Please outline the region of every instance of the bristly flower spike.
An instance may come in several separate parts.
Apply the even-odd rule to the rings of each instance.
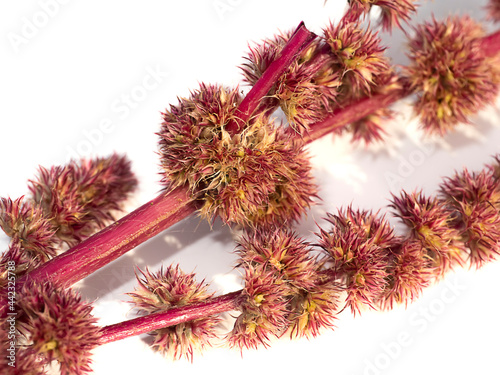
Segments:
[[[381,11],[379,22],[383,29],[390,32],[395,25],[402,30],[401,21],[406,22],[410,21],[411,14],[416,12],[415,1],[411,0],[348,0],[350,8],[348,11],[357,17],[364,16],[370,12],[372,6],[379,6]]]
[[[15,200],[0,198],[0,226],[7,235],[12,238],[12,243],[17,243],[19,246],[19,250],[23,252],[23,257],[26,261],[31,260],[34,266],[38,266],[56,255],[56,247],[58,242],[55,236],[56,229],[51,223],[41,208],[28,201],[22,197]]]
[[[273,270],[269,270],[265,265],[252,266],[251,264],[244,264],[245,280],[245,285],[242,292],[243,298],[240,308],[242,312],[238,317],[232,330],[228,335],[227,340],[229,345],[240,349],[247,348],[257,349],[261,345],[267,347],[271,338],[281,336],[286,330],[289,324],[288,318],[289,312],[287,308],[289,297],[289,288],[284,280],[277,276]]]
[[[384,56],[385,48],[381,46],[381,41],[379,36],[368,29],[361,29],[360,23],[351,17],[345,17],[335,26],[332,22],[323,31],[325,40],[330,48],[330,52],[335,56],[336,64],[342,73],[342,85],[339,89],[340,93],[339,99],[345,103],[349,100],[358,99],[371,94],[377,86],[382,86],[389,82],[392,77],[392,70],[388,58]]]
[[[179,106],[172,106],[164,115],[164,120],[160,134],[160,151],[164,173],[164,181],[167,187],[187,186],[195,199],[202,200],[201,215],[211,221],[219,215],[225,223],[236,224],[251,227],[259,225],[270,226],[278,222],[292,222],[298,220],[312,202],[312,198],[316,196],[316,189],[312,182],[309,158],[306,154],[300,141],[284,132],[283,128],[276,128],[266,115],[255,115],[240,133],[232,135],[225,130],[225,126],[230,122],[241,99],[237,89],[231,90],[212,85],[201,85],[200,90],[194,91],[189,99],[179,99]]]
[[[500,254],[500,217],[499,213],[500,207],[500,181],[495,175],[493,169],[489,168],[477,173],[465,169],[460,173],[456,173],[454,177],[446,179],[441,185],[441,193],[448,205],[458,211],[458,216],[456,222],[457,228],[462,232],[462,239],[469,250],[469,259],[471,266],[481,267],[487,262],[497,259]]]
[[[415,104],[415,112],[420,115],[423,127],[427,132],[442,135],[449,131],[458,123],[464,123],[469,121],[469,117],[487,105],[492,103],[498,92],[498,64],[492,64],[492,58],[486,57],[482,50],[481,39],[484,35],[484,31],[480,25],[467,16],[461,17],[451,17],[443,22],[433,20],[416,27],[414,37],[409,43],[409,57],[412,63],[404,69],[404,73],[407,77],[411,88],[417,95],[417,100]]]
[[[388,265],[388,271],[387,284],[381,296],[379,303],[382,309],[391,309],[397,304],[403,304],[406,306],[418,298],[424,288],[430,285],[435,279],[436,272],[433,268],[432,260],[426,256],[421,242],[409,239],[411,240],[403,240],[400,248],[393,256],[391,261]]]
[[[70,289],[57,288],[52,283],[26,283],[21,290],[17,305],[21,314],[18,319],[20,332],[26,340],[26,345],[19,348],[20,353],[27,350],[41,360],[42,366],[57,360],[62,375],[78,375],[90,373],[91,369],[90,351],[97,346],[99,338],[99,329],[96,324],[96,320],[91,314],[92,308],[89,304],[82,302],[79,295]]]
[[[393,195],[391,207],[395,209],[395,216],[401,219],[404,224],[409,227],[409,236],[411,241],[417,241],[421,244],[424,255],[432,261],[431,267],[437,271],[436,277],[441,277],[455,265],[463,265],[465,250],[464,244],[461,240],[461,231],[457,229],[454,222],[455,218],[455,211],[450,210],[445,201],[439,200],[437,197],[429,198],[424,195],[422,191],[416,192],[409,194],[403,191],[399,197]]]
[[[55,167],[48,169],[40,168],[38,177],[30,182],[29,186],[34,204],[39,205],[51,223],[57,230],[57,235],[61,241],[73,246],[110,222],[114,220],[113,211],[119,211],[123,202],[136,187],[138,182],[132,173],[130,163],[125,156],[114,154],[109,157],[77,161],[73,160],[68,165]]]
[[[127,294],[132,298],[132,302],[142,315],[168,311],[173,308],[182,307],[205,301],[213,296],[207,290],[207,285],[203,282],[197,282],[194,274],[184,273],[179,267],[171,265],[165,269],[161,268],[157,273],[152,273],[148,270],[140,272],[143,276],[136,275],[140,286],[135,292]],[[165,355],[175,359],[186,357],[192,361],[194,352],[210,346],[210,340],[216,337],[214,329],[221,319],[215,316],[208,316],[187,322],[156,330],[150,333],[155,338],[152,346]]]
[[[376,302],[383,293],[388,275],[387,265],[392,254],[392,249],[397,243],[392,230],[383,217],[379,218],[369,212],[354,211],[349,207],[346,213],[340,212],[336,215],[329,215],[328,220],[332,225],[330,231],[320,230],[318,246],[323,249],[326,256],[327,262],[331,263],[331,270],[335,277],[342,282],[347,293],[346,304],[354,314],[360,313],[365,305],[376,309]]]

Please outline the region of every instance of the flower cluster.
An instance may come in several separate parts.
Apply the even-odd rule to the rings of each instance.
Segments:
[[[119,210],[121,204],[137,186],[137,181],[131,171],[130,162],[123,156],[114,154],[107,158],[84,159],[79,162],[73,161],[64,166],[58,166],[47,169],[41,167],[37,179],[31,180],[29,186],[34,204],[39,205],[53,226],[57,230],[56,235],[61,241],[73,246],[110,222],[114,220],[113,212]]]
[[[391,31],[393,27],[397,26],[397,27],[402,28],[401,21],[408,22],[411,16],[416,10],[416,8],[413,0],[348,0],[351,12],[356,16],[365,15],[370,12],[372,6],[379,6],[381,11],[379,22],[385,31]]]
[[[478,173],[470,172],[465,168],[461,173],[456,173],[454,177],[446,179],[441,186],[441,192],[446,202],[457,214],[455,222],[456,228],[461,232],[461,238],[468,250],[469,262],[479,268],[489,261],[496,259],[500,254],[500,217],[499,213],[500,207],[500,180],[494,174],[495,169],[490,167]]]
[[[450,130],[458,123],[467,122],[469,116],[493,101],[498,92],[498,71],[497,64],[493,64],[491,58],[485,57],[481,48],[481,39],[484,35],[484,31],[480,25],[467,16],[458,17],[449,17],[445,22],[431,21],[419,26],[415,29],[415,37],[409,42],[411,64],[404,69],[411,88],[418,94],[414,109],[421,117],[423,128],[430,133],[443,134]]]
[[[288,135],[280,128],[275,127],[265,115],[254,117],[242,132],[233,135],[224,129],[226,124],[235,117],[234,111],[241,100],[238,90],[230,90],[217,86],[208,86],[202,85],[199,91],[194,91],[189,99],[181,99],[178,106],[171,106],[170,111],[166,112],[160,135],[162,166],[165,172],[164,181],[169,187],[188,186],[194,198],[202,200],[201,215],[211,220],[219,215],[225,223],[234,223],[245,226],[272,225],[278,222],[290,222],[298,220],[311,203],[316,193],[316,189],[312,181],[309,159],[299,141]]]
[[[18,353],[23,358],[32,358],[30,371],[35,374],[42,374],[44,366],[56,360],[59,364],[60,373],[64,375],[78,375],[90,372],[90,351],[98,344],[99,336],[99,329],[96,324],[96,319],[91,315],[92,309],[91,305],[82,302],[80,296],[70,289],[59,288],[49,283],[26,283],[21,292],[22,297],[18,301],[18,308],[21,313],[18,319],[18,328],[26,342],[20,346]]]
[[[268,112],[279,106],[285,114],[290,125],[301,134],[307,133],[311,125],[324,119],[336,109],[341,108],[353,101],[382,91],[387,87],[395,85],[393,73],[388,60],[384,55],[385,48],[381,46],[379,36],[368,29],[362,29],[360,23],[349,13],[336,26],[332,23],[323,30],[323,36],[312,43],[277,81],[265,104],[269,107]],[[290,37],[290,33],[285,33],[254,47],[246,58],[247,62],[242,67],[245,81],[250,85],[254,85],[281,50]],[[373,140],[381,139],[381,123],[375,114],[369,118],[360,120],[351,126],[354,140],[362,139],[368,143]],[[390,113],[384,108],[378,115],[385,117]]]
[[[245,272],[244,301],[241,306],[241,312],[228,339],[231,346],[256,348],[259,344],[268,345],[271,336],[281,337],[288,330],[292,336],[316,336],[321,328],[331,326],[336,314],[339,290],[335,283],[322,272],[322,263],[312,255],[312,250],[309,244],[291,232],[281,229],[268,231],[258,231],[246,234],[239,242],[237,252],[240,257],[239,265]]]
[[[173,308],[186,306],[196,303],[205,301],[212,296],[207,290],[207,286],[203,282],[197,283],[193,274],[186,274],[177,267],[170,266],[165,269],[161,268],[156,274],[148,271],[141,271],[142,277],[136,276],[140,286],[135,292],[127,294],[132,297],[132,303],[139,309],[139,313],[148,314],[167,311]],[[178,359],[184,356],[192,360],[194,350],[201,350],[210,344],[210,340],[215,337],[214,330],[220,319],[214,316],[206,317],[164,328],[151,332],[154,337],[152,346],[167,356]]]
[[[421,191],[410,194],[403,191],[400,197],[393,196],[392,206],[395,210],[395,216],[400,218],[410,231],[408,236],[410,242],[419,242],[424,254],[420,256],[432,262],[432,267],[435,269],[436,275],[443,275],[452,268],[456,264],[463,265],[463,255],[465,251],[464,245],[461,241],[461,233],[454,225],[455,213],[447,207],[446,203],[436,197],[428,198]]]
[[[120,209],[122,203],[136,187],[137,181],[130,169],[130,162],[124,157],[115,154],[107,158],[83,159],[78,162],[72,161],[65,166],[59,166],[48,169],[40,168],[39,176],[28,184],[32,194],[29,198],[23,197],[14,200],[7,198],[0,198],[0,227],[12,239],[8,250],[1,255],[0,266],[10,261],[16,261],[16,275],[21,276],[36,268],[55,256],[64,243],[75,245],[114,219],[113,212]]]
[[[356,211],[349,207],[344,211],[340,210],[337,215],[329,215],[328,220],[331,224],[330,230],[320,229],[318,245],[323,249],[336,279],[340,279],[347,293],[346,304],[354,314],[358,313],[366,306],[374,308],[384,292],[389,274],[388,265],[398,241],[395,237],[392,229],[383,217],[378,216],[369,211]]]

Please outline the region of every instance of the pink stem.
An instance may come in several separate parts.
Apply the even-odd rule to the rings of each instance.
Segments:
[[[481,52],[487,57],[493,57],[499,53],[500,49],[500,30],[497,31],[487,36],[482,38],[481,45]]]
[[[304,49],[316,38],[315,34],[307,30],[303,22],[301,22],[283,49],[279,58],[272,62],[242,101],[238,107],[235,114],[235,119],[228,123],[226,130],[231,133],[235,134],[241,131],[259,105],[265,96],[285,71],[296,59],[298,54]]]
[[[99,344],[104,344],[167,327],[193,320],[237,309],[241,302],[241,290],[221,296],[213,298],[204,302],[188,306],[171,309],[165,312],[156,313],[111,325],[102,328]]]
[[[387,93],[377,94],[371,97],[364,98],[345,107],[333,111],[328,117],[321,121],[311,125],[308,133],[303,136],[304,143],[310,143],[338,129],[363,118],[373,113],[378,109],[386,107],[411,94],[411,92],[407,85],[403,84],[402,88],[394,89]]]
[[[180,187],[160,195],[96,234],[90,237],[74,247],[52,259],[26,275],[18,279],[16,285],[19,291],[24,282],[31,280],[38,282],[49,280],[60,285],[69,286],[84,278],[149,239],[195,212],[198,205],[193,201],[187,188]]]

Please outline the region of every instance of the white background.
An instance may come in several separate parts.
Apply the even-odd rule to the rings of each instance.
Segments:
[[[329,20],[339,20],[345,2],[330,0],[325,6],[323,0],[293,1],[198,0],[186,1],[46,1],[3,2],[0,6],[0,196],[15,198],[27,193],[26,181],[34,175],[38,165],[62,164],[75,154],[107,155],[114,151],[127,153],[140,180],[140,189],[128,208],[132,209],[152,199],[160,189],[156,148],[161,111],[202,82],[236,85],[242,80],[239,69],[249,41],[258,41],[281,30],[293,29],[302,19],[312,31],[319,33]],[[94,352],[95,374],[175,373],[192,374],[215,371],[221,374],[240,373],[298,373],[321,371],[326,374],[498,374],[498,337],[500,333],[498,291],[499,264],[492,264],[479,271],[459,271],[448,276],[446,281],[426,291],[423,297],[411,306],[384,313],[369,311],[355,319],[346,311],[340,314],[335,331],[328,331],[317,339],[275,342],[272,349],[240,352],[224,348],[215,348],[197,356],[192,364],[184,360],[173,362],[152,351],[140,336],[101,347]],[[328,137],[310,146],[322,200],[296,229],[308,238],[327,212],[351,203],[356,207],[386,210],[391,191],[422,189],[429,194],[435,193],[442,178],[465,166],[472,170],[481,169],[499,149],[500,130],[497,108],[489,108],[473,118],[473,126],[465,127],[437,142],[423,137],[406,103],[398,103],[400,114],[388,127],[391,135],[385,144],[370,148],[350,144],[349,139]],[[184,270],[212,282],[212,290],[222,293],[240,289],[239,273],[235,269],[234,243],[229,229],[218,222],[212,228],[197,217],[180,223],[77,285],[84,298],[95,303],[95,313],[103,325],[134,317],[123,293],[134,289],[134,264],[156,270],[162,264],[179,263]],[[484,1],[441,0],[425,3],[420,9],[420,19],[430,19],[432,11],[440,19],[451,12],[468,13],[479,20],[484,18]],[[383,35],[395,63],[405,64],[403,34],[396,30],[392,36]],[[107,134],[99,130],[102,123],[108,123]],[[2,234],[1,247],[7,248],[7,239]],[[125,104],[124,97],[131,95],[133,102]],[[147,76],[156,70],[156,82]]]

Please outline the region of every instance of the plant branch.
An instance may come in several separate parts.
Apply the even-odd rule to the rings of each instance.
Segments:
[[[239,133],[260,104],[262,100],[279,78],[285,71],[296,59],[298,54],[304,49],[316,38],[315,34],[307,30],[303,22],[301,22],[283,49],[279,58],[272,62],[242,101],[238,107],[235,114],[235,119],[230,122],[226,127],[227,131],[234,134]]]
[[[196,202],[192,198],[187,188],[179,187],[166,193],[162,193],[157,197],[137,209],[69,250],[61,254],[24,276],[18,279],[16,286],[19,290],[28,279],[38,282],[49,280],[57,284],[69,286],[84,278],[149,239],[195,212],[198,208]]]
[[[197,319],[210,316],[237,309],[241,302],[242,295],[241,290],[220,296],[212,298],[204,302],[187,306],[171,309],[165,312],[156,313],[107,326],[102,328],[99,344],[104,344],[160,329]]]

